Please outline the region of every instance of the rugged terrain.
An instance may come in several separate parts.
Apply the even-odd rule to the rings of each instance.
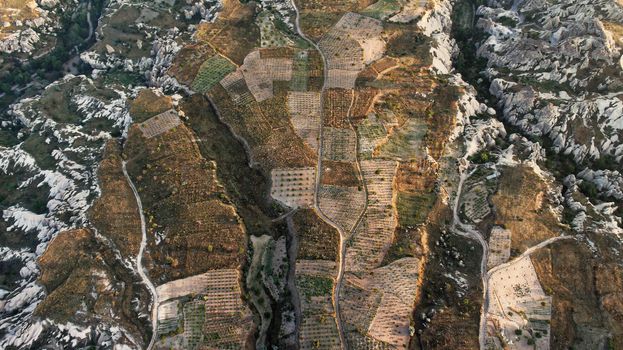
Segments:
[[[210,349],[616,349],[623,347],[623,162],[623,4],[614,0],[524,0],[239,1],[181,0],[135,1],[60,0],[0,1],[0,334],[0,348]]]

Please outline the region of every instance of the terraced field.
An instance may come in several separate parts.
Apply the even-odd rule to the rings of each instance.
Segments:
[[[207,92],[216,84],[228,74],[235,70],[235,66],[231,62],[221,55],[217,54],[205,61],[201,66],[191,86],[192,86],[193,90],[200,92]]]

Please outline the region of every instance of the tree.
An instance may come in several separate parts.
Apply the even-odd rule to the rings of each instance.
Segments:
[[[8,84],[4,82],[3,82],[1,83],[0,84],[0,92],[5,93],[10,93],[11,91],[11,86]]]

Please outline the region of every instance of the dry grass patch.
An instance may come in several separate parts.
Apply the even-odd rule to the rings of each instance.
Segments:
[[[351,111],[350,117],[354,119],[362,119],[366,117],[371,110],[374,102],[380,91],[375,88],[363,88],[355,90],[355,97]]]
[[[322,161],[321,183],[324,185],[331,185],[353,187],[360,186],[361,184],[357,175],[358,173],[356,163],[331,161]]]
[[[618,23],[605,21],[602,21],[603,24],[605,29],[609,31],[613,34],[615,40],[619,46],[623,46],[623,25]],[[623,0],[619,0],[619,2],[623,7]]]
[[[405,162],[400,163],[397,173],[396,183],[397,193],[397,211],[399,223],[401,227],[415,227],[426,222],[431,211],[437,202],[438,197],[434,190],[437,177],[436,166],[425,159],[418,161],[409,163]]]
[[[623,291],[623,274],[618,257],[611,246],[618,245],[610,235],[591,234],[590,238],[601,254],[595,255],[588,245],[572,240],[559,241],[534,253],[531,257],[539,279],[546,293],[553,296],[551,330],[551,348],[577,348],[590,347],[591,345],[608,343],[608,338],[614,340],[613,344],[615,349],[623,346],[623,306],[620,302]]]
[[[339,236],[337,231],[331,226],[323,221],[316,213],[313,209],[304,209],[296,212],[293,216],[293,223],[298,237],[299,247],[297,259],[324,260],[336,261],[338,253],[339,241]]]
[[[116,11],[108,17],[105,17],[106,25],[100,26],[98,30],[98,38],[100,38],[91,49],[101,54],[109,54],[109,48],[113,49],[113,54],[123,57],[135,60],[140,60],[141,58],[150,56],[151,46],[146,44],[144,45],[139,43],[147,43],[150,41],[145,32],[137,26],[136,21],[141,15],[140,5],[136,4],[124,4],[122,10]]]
[[[292,59],[295,54],[297,53],[297,49],[290,47],[270,47],[268,48],[260,48],[259,50],[261,59],[276,58],[283,58]]]
[[[396,161],[372,160],[361,162],[361,168],[368,193],[367,201],[368,201],[367,209],[362,222],[357,228],[348,242],[346,252],[346,270],[359,272],[366,271],[379,266],[392,242],[395,229],[397,225],[396,212],[394,205],[394,181],[398,165]]]
[[[430,49],[432,45],[432,39],[417,31],[412,29],[407,29],[403,26],[391,26],[388,31],[390,33],[387,44],[387,52],[389,56],[396,57],[410,57],[415,58],[417,66],[429,67],[432,63],[432,56],[430,53]]]
[[[513,168],[504,168],[500,177],[498,191],[492,198],[496,214],[496,224],[502,226],[511,231],[511,243],[512,255],[521,253],[529,247],[537,244],[542,241],[560,234],[560,230],[557,218],[551,211],[547,202],[548,184],[528,166],[521,165]]]
[[[390,70],[399,66],[397,60],[391,57],[384,57],[371,64],[370,66],[373,70],[377,72],[378,75],[385,73]]]
[[[320,92],[322,90],[324,81],[324,66],[322,58],[320,54],[317,50],[308,51],[307,61],[308,81],[307,90]]]
[[[398,62],[396,59],[389,57],[383,57],[365,68],[364,70],[360,72],[357,78],[356,85],[359,86],[364,86],[368,83],[373,81],[377,79],[382,75],[386,73],[399,66]]]
[[[425,139],[427,149],[428,148],[430,156],[437,160],[443,155],[444,149],[449,136],[454,128],[456,121],[456,113],[458,109],[457,103],[460,92],[461,92],[459,87],[449,85],[447,86],[440,86],[436,87],[432,95],[433,103],[430,109],[426,111],[427,122],[428,126],[427,133]]]
[[[235,268],[239,265],[245,250],[246,237],[235,209],[231,206],[225,193],[216,176],[216,164],[206,160],[202,157],[194,140],[194,135],[184,124],[150,139],[144,139],[137,127],[132,127],[129,133],[125,151],[128,160],[128,170],[140,193],[144,208],[148,227],[148,240],[150,263],[150,273],[155,282],[164,282],[204,272],[211,269]]]
[[[124,263],[117,258],[116,253],[105,243],[96,237],[92,230],[77,229],[59,233],[51,242],[45,252],[37,261],[41,271],[39,282],[46,290],[47,294],[44,300],[38,304],[34,312],[35,316],[53,320],[62,324],[69,322],[76,324],[85,325],[95,322],[104,322],[123,327],[136,337],[144,341],[147,337],[143,332],[148,327],[138,315],[147,311],[145,303],[136,304],[135,300],[149,300],[150,296],[140,283],[136,275],[126,267]]]
[[[345,187],[326,185],[322,185],[319,190],[319,208],[326,216],[346,233],[350,233],[364,209],[365,205],[365,193],[362,188],[352,187]]]
[[[16,30],[15,22],[19,20],[19,21],[23,22],[27,20],[32,20],[38,18],[40,15],[40,11],[35,0],[2,0],[0,3],[0,23],[7,23],[11,24],[7,27],[0,26],[0,40],[6,37]]]
[[[314,41],[318,41],[339,19],[342,15],[350,11],[356,11],[365,8],[374,1],[367,0],[347,0],[338,2],[331,0],[317,0],[305,1],[295,0],[301,16],[300,20],[301,30]]]
[[[173,107],[171,97],[163,95],[161,92],[151,89],[143,89],[138,93],[137,97],[129,102],[130,106],[130,114],[134,122],[140,123],[158,114],[165,112]]]
[[[323,115],[324,113],[323,126],[336,128],[349,129],[350,127],[348,118],[348,114],[353,98],[353,93],[351,90],[341,89],[327,89],[324,94]]]
[[[198,73],[201,66],[200,62],[204,62],[209,58],[213,56],[216,52],[211,46],[206,43],[197,43],[195,44],[191,44],[184,47],[177,53],[168,71],[168,74],[176,78],[181,83],[188,85],[190,85]]]
[[[322,156],[324,160],[351,162],[356,162],[357,142],[356,133],[350,129],[342,129],[326,127],[322,129],[323,135]]]
[[[255,5],[252,3],[243,4],[236,0],[227,0],[222,2],[222,9],[214,23],[204,23],[199,25],[196,36],[198,42],[209,42],[214,49],[232,60],[238,65],[242,65],[244,58],[255,48],[260,46],[260,32],[259,28],[255,23]]]
[[[218,85],[210,91],[210,96],[215,103],[223,121],[230,126],[235,135],[243,139],[247,145],[250,152],[251,161],[260,165],[264,170],[269,171],[274,168],[295,168],[310,167],[316,165],[316,154],[295,132],[289,118],[287,103],[287,95],[281,94],[259,103],[237,106],[229,97],[225,89]]]
[[[89,212],[89,217],[91,221],[98,229],[101,234],[112,240],[125,258],[133,258],[137,255],[141,239],[141,230],[139,213],[135,198],[122,172],[122,164],[121,151],[118,142],[112,139],[105,146],[104,157],[98,169],[98,175],[101,195],[94,203]]]
[[[351,273],[346,273],[343,293],[340,300],[348,346],[352,348],[367,348],[372,344],[376,344],[375,348],[407,349],[411,338],[409,330],[419,277],[419,260],[415,258],[403,258],[383,267],[372,270],[368,273],[359,277]]]

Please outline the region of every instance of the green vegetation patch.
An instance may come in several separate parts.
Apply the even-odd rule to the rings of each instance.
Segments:
[[[52,154],[52,152],[57,148],[51,142],[46,144],[46,137],[38,134],[31,134],[24,142],[22,145],[22,149],[29,153],[35,160],[38,166],[43,169],[53,169],[56,165],[56,161]]]
[[[191,86],[194,91],[204,93],[208,91],[217,83],[227,75],[235,70],[236,66],[220,54],[217,54],[205,61],[201,66],[198,73]]]
[[[455,6],[455,10],[452,15],[453,25],[453,29],[460,32],[470,34],[473,29],[474,19],[475,15],[474,10],[478,1],[459,1]]]
[[[133,59],[138,59],[142,57],[148,56],[151,49],[150,41],[145,32],[139,28],[136,24],[137,19],[141,16],[141,8],[137,5],[126,5],[121,11],[117,11],[109,17],[102,18],[105,25],[103,25],[101,30],[103,34],[100,39],[93,48],[98,52],[103,53],[108,53],[110,48],[114,50],[112,53]],[[144,43],[141,45],[138,44],[139,41]]]
[[[403,126],[390,135],[388,142],[383,145],[380,149],[380,156],[385,157],[397,158],[403,160],[407,160],[418,157],[418,155],[423,158],[424,154],[422,154],[424,138],[427,132],[427,126],[424,120],[415,118],[409,118]]]
[[[377,122],[367,122],[367,121],[357,126],[357,130],[360,140],[364,141],[365,140],[367,144],[371,144],[384,138],[387,134],[387,132],[382,124]],[[364,159],[371,159],[373,154],[374,149],[361,149],[360,157]]]
[[[380,0],[375,3],[371,5],[364,9],[361,13],[364,15],[382,20],[384,20],[388,18],[401,10],[402,2],[401,0]]]
[[[188,348],[193,349],[197,348],[203,341],[203,328],[205,321],[206,311],[204,302],[198,301],[194,301],[185,304],[183,309],[184,313],[185,324],[184,329],[188,332],[187,335]]]
[[[50,187],[46,184],[39,185],[40,181],[33,181],[26,187],[19,189],[19,181],[17,175],[4,175],[0,177],[0,206],[7,207],[12,203],[19,202],[22,207],[37,214],[43,214],[47,212],[47,208],[48,196],[50,192]]]
[[[297,278],[297,288],[300,292],[304,294],[307,299],[316,296],[324,296],[331,295],[333,287],[333,281],[331,278],[314,276],[301,276]]]
[[[260,28],[261,42],[261,47],[279,47],[288,46],[294,44],[292,40],[285,34],[289,31],[287,26],[283,21],[272,14],[268,11],[264,11],[258,15],[257,20],[258,27]]]
[[[436,196],[434,192],[419,194],[400,192],[398,196],[397,204],[397,208],[399,219],[399,224],[402,226],[415,226],[424,223],[435,202]]]
[[[127,72],[117,69],[111,71],[104,75],[103,80],[106,85],[112,85],[135,86],[144,83],[145,78],[140,73],[134,72]]]
[[[42,97],[35,103],[35,107],[40,108],[47,117],[59,123],[79,123],[80,117],[71,106],[70,103],[74,88],[80,84],[81,79],[74,79],[68,82],[52,86],[44,92]]]
[[[307,51],[302,51],[297,53],[296,53],[293,60],[292,77],[290,84],[290,89],[293,91],[298,91],[302,92],[307,91],[308,77],[308,55]]]
[[[20,142],[17,138],[14,133],[8,130],[0,130],[0,146],[7,147],[11,147],[18,144]]]

